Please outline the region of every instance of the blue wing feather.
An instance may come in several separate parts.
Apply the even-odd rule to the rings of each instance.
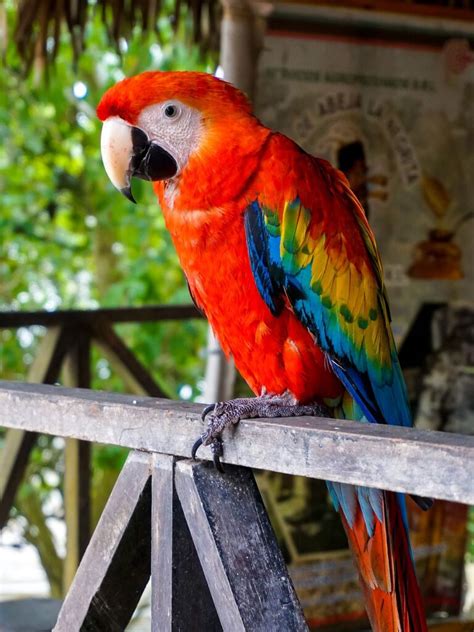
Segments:
[[[356,404],[352,409],[353,415],[358,409],[361,420],[373,423],[389,423],[408,426],[412,424],[404,381],[396,352],[393,347],[389,368],[367,362],[367,356],[362,344],[358,346],[349,340],[340,326],[336,312],[325,305],[330,298],[322,296],[313,286],[311,265],[298,266],[291,257],[284,262],[282,255],[282,235],[275,225],[268,226],[266,219],[271,212],[256,200],[247,207],[244,217],[246,239],[251,267],[259,292],[273,314],[278,315],[281,311],[286,297],[297,317],[315,337],[319,345],[326,353],[332,369]],[[356,505],[360,506],[369,535],[374,532],[375,519],[382,520],[382,494],[378,490],[335,483],[328,483],[329,492],[335,506],[343,511],[349,525],[353,524]],[[289,239],[299,240],[298,232],[299,213],[291,228]],[[406,525],[404,500],[401,496],[399,500]],[[388,306],[382,304],[386,297],[382,297],[381,312],[388,314]],[[387,331],[387,344],[393,344],[390,331]],[[381,276],[381,270],[376,269],[376,277]],[[321,266],[329,265],[325,261],[321,261]]]
[[[272,314],[276,316],[280,313],[283,306],[282,289],[271,272],[271,262],[268,239],[266,233],[265,222],[259,204],[255,201],[248,207],[244,217],[244,222],[248,251],[253,273],[257,287],[263,299],[269,308]]]

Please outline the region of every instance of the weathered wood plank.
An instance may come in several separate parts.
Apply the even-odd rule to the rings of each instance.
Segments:
[[[191,620],[195,630],[204,630],[208,632],[222,632],[222,627],[197,553],[175,488],[173,506],[173,613],[172,632],[189,632]],[[157,632],[161,632],[161,628],[157,628]]]
[[[60,612],[54,632],[69,632],[76,629],[85,632],[122,632],[131,618],[150,576],[151,540],[151,456],[135,452],[130,455],[118,479],[104,510]]]
[[[231,432],[225,432],[225,462],[281,472],[388,489],[397,491],[474,504],[474,437],[366,424],[356,422],[314,418],[293,418],[274,420],[244,420],[236,429],[230,441]],[[199,414],[203,407],[198,405],[131,396],[0,381],[0,425],[4,426],[182,456],[189,456],[193,440],[204,428]],[[211,451],[204,448],[198,455],[209,460]]]
[[[89,442],[68,438],[65,443],[64,454],[65,469],[64,478],[64,505],[66,528],[66,556],[64,561],[63,590],[65,595],[71,584],[81,559],[85,552],[91,536],[91,509],[90,505],[91,459],[91,446]]]
[[[51,312],[41,311],[0,312],[0,328],[15,328],[34,325],[42,325],[48,327],[59,325],[93,324],[101,316],[111,323],[140,322],[147,322],[192,319],[196,318],[203,319],[202,315],[193,304],[187,305],[169,305],[149,306],[133,308],[105,308],[93,310],[68,310]]]
[[[174,462],[174,457],[167,455],[158,454],[153,457],[152,482],[152,508],[151,581],[152,596],[151,600],[152,616],[152,632],[170,632],[172,628],[172,582],[173,514]]]
[[[67,438],[64,453],[65,468],[64,479],[64,494],[65,518],[67,534],[66,543],[66,555],[64,564],[63,583],[64,594],[69,589],[82,557],[85,552],[91,536],[91,516],[90,495],[91,473],[91,443]],[[82,327],[76,333],[73,347],[66,357],[63,368],[63,376],[65,385],[73,387],[89,388],[91,380],[90,365],[91,343],[88,328]]]
[[[152,632],[187,632],[191,629],[209,632],[223,632],[218,617],[178,498],[174,489],[174,458],[166,455],[155,455],[152,476]]]
[[[284,630],[288,632],[307,632],[308,628],[252,473],[249,469],[229,465],[224,476],[211,466],[190,461],[179,461],[176,465],[176,489],[223,628],[225,632],[267,632],[271,630]]]

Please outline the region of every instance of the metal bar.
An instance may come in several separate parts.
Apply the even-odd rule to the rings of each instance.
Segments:
[[[216,469],[190,461],[181,461],[176,464],[176,489],[220,619],[224,632],[267,632],[271,630],[284,630],[290,632],[308,632],[306,622],[251,471],[246,468],[229,466],[224,477]]]
[[[203,316],[194,305],[165,305],[134,308],[107,308],[92,310],[70,310],[50,312],[41,311],[27,312],[0,312],[0,328],[14,328],[41,325],[49,327],[57,325],[65,325],[70,326],[80,324],[94,324],[98,318],[104,318],[111,323],[134,323],[154,321],[194,319],[198,318],[202,320]]]
[[[459,502],[474,504],[474,437],[446,433],[322,418],[293,418],[266,420],[243,420],[234,430],[224,432],[225,462],[274,471],[386,489]],[[202,406],[164,400],[12,382],[0,382],[0,425],[8,427],[181,456],[189,456],[193,441],[203,430],[204,425],[200,417]],[[210,449],[199,451],[201,457],[211,459]]]
[[[151,538],[151,455],[132,453],[125,464],[104,510],[60,612],[54,632],[69,632],[73,630],[123,632],[131,618],[150,576]]]

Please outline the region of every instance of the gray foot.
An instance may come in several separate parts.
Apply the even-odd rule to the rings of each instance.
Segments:
[[[207,421],[207,429],[197,440],[192,448],[192,458],[196,457],[197,451],[201,445],[209,445],[211,449],[215,466],[219,471],[223,471],[220,459],[223,453],[223,447],[221,435],[226,426],[237,424],[241,419],[258,418],[271,418],[301,416],[328,416],[328,410],[319,403],[304,405],[299,404],[290,394],[286,393],[282,395],[271,395],[265,394],[259,397],[251,398],[240,398],[207,406],[202,413],[202,419]]]

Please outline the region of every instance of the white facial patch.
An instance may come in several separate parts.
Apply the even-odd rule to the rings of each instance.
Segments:
[[[198,110],[184,104],[178,100],[172,100],[152,105],[143,110],[137,120],[137,125],[146,133],[150,140],[154,141],[166,150],[175,160],[178,166],[178,173],[185,167],[191,154],[198,148],[203,131],[202,116]]]

